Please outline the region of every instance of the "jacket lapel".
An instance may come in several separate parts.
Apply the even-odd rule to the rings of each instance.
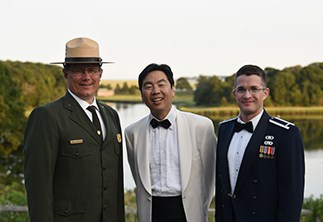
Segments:
[[[192,158],[192,146],[191,137],[189,129],[189,125],[186,118],[182,114],[181,116],[181,112],[177,111],[177,116],[176,123],[177,121],[178,139],[179,149],[180,171],[181,181],[182,191],[184,192],[188,184],[191,172]]]
[[[221,147],[218,148],[219,152],[218,151],[219,157],[216,157],[223,168],[223,169],[221,172],[222,175],[220,176],[224,179],[222,181],[225,183],[223,187],[225,188],[226,187],[230,188],[231,187],[230,182],[230,178],[228,164],[228,159],[227,155],[230,143],[234,133],[234,122],[233,122],[225,128],[223,130],[221,133],[220,138],[222,138]],[[230,189],[224,192],[228,193],[230,192]]]
[[[152,196],[151,189],[150,166],[149,160],[150,158],[150,149],[151,145],[149,141],[149,116],[147,116],[141,123],[138,127],[139,132],[138,133],[138,137],[136,138],[139,138],[137,144],[134,144],[135,150],[135,155],[137,158],[137,164],[140,178],[147,192]]]
[[[113,119],[112,119],[111,115],[108,115],[106,108],[97,101],[97,103],[100,109],[100,113],[105,126],[106,132],[106,136],[104,141],[102,142],[104,143],[108,143],[112,140],[117,138],[114,137],[116,136],[114,132],[113,134],[114,130],[115,132],[114,128],[111,127],[114,126],[110,123],[113,123]]]
[[[247,175],[250,171],[254,161],[257,156],[259,148],[259,143],[260,145],[262,141],[266,132],[268,126],[268,122],[269,116],[264,110],[264,112],[246,148],[240,168],[235,190],[236,193],[242,185],[244,181],[247,177]]]
[[[67,92],[65,96],[64,97],[63,104],[64,108],[70,111],[70,119],[73,121],[86,131],[99,143],[101,143],[100,137],[98,136],[94,127],[91,121],[88,117],[84,111],[80,106],[68,92]]]

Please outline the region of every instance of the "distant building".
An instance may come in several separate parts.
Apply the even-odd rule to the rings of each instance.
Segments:
[[[97,91],[97,96],[100,97],[104,97],[113,96],[114,94],[114,90],[109,90],[105,88],[99,88],[98,93]]]

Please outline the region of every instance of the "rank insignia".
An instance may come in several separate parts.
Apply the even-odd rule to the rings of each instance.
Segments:
[[[260,158],[269,159],[274,159],[275,151],[275,147],[271,146],[269,146],[261,145],[259,149],[259,156]]]
[[[119,132],[116,137],[116,138],[119,144],[120,142],[121,144],[122,139],[121,138],[121,134]]]

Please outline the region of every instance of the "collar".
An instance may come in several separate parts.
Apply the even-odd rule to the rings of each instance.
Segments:
[[[177,115],[176,108],[173,104],[170,111],[164,119],[160,120],[159,120],[150,113],[149,116],[149,122],[154,118],[159,121],[161,121],[167,119],[171,122],[172,126],[171,124],[170,129],[174,129],[172,128],[176,126],[176,119]]]
[[[78,103],[82,108],[83,110],[87,110],[85,109],[89,106],[95,106],[98,111],[99,111],[99,109],[95,96],[93,101],[92,104],[90,104],[84,100],[74,94],[68,89],[68,91],[71,95]]]
[[[264,110],[262,108],[262,111],[256,116],[250,120],[252,122],[253,126],[253,130],[255,130],[256,127],[259,122],[261,117],[263,114]],[[240,114],[237,119],[238,122],[241,123],[246,123],[244,122],[240,119]]]

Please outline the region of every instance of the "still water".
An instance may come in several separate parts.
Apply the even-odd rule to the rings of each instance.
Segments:
[[[322,144],[323,136],[323,131],[322,127],[323,123],[323,119],[319,120],[311,120],[301,121],[295,122],[297,126],[301,129],[304,138],[305,154],[306,175],[305,176],[305,192],[304,196],[308,197],[312,196],[316,198],[323,194],[323,178],[322,174],[323,166],[323,148]],[[143,104],[133,104],[113,103],[109,103],[109,105],[117,110],[120,116],[121,124],[123,130],[130,124],[140,119],[149,113],[149,109]],[[127,159],[126,149],[124,144],[124,176],[125,190],[133,189],[135,186],[130,170]]]

